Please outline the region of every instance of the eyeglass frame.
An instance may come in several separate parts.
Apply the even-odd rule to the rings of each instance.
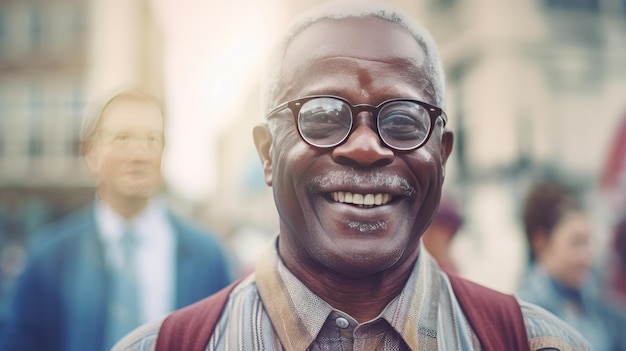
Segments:
[[[419,100],[407,98],[397,98],[386,100],[377,105],[365,104],[359,104],[355,105],[346,99],[335,95],[310,95],[283,102],[272,109],[265,115],[268,121],[275,117],[275,115],[285,109],[290,109],[299,135],[303,141],[312,146],[322,149],[328,149],[336,147],[344,143],[354,131],[355,127],[354,118],[363,111],[369,112],[373,116],[374,128],[384,145],[393,150],[400,151],[410,151],[418,149],[428,142],[432,134],[437,120],[440,116],[443,122],[442,128],[446,126],[448,119],[444,110],[438,106]],[[298,120],[300,115],[300,111],[303,105],[316,98],[329,98],[338,100],[345,103],[350,107],[351,117],[351,123],[350,128],[344,137],[339,141],[331,145],[323,146],[314,144],[305,138],[302,134]],[[431,122],[426,136],[422,142],[415,146],[406,148],[400,148],[390,145],[382,136],[379,126],[380,112],[383,107],[394,102],[412,102],[424,108],[428,112]]]

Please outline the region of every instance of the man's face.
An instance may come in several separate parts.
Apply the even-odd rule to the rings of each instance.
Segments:
[[[98,193],[103,199],[113,201],[131,201],[148,199],[153,192],[161,185],[161,162],[163,150],[163,117],[159,108],[152,102],[127,98],[122,98],[109,104],[103,112],[98,130],[91,143],[86,155],[86,160],[90,171],[98,183]]]
[[[356,127],[345,143],[331,149],[318,149],[304,142],[296,130],[291,111],[287,109],[274,121],[277,125],[271,149],[259,147],[265,170],[266,182],[272,186],[281,221],[280,252],[283,258],[293,258],[303,265],[321,271],[330,271],[351,276],[362,276],[383,271],[417,256],[420,234],[426,228],[437,208],[444,176],[444,165],[452,145],[452,133],[443,133],[439,123],[427,144],[416,150],[400,153],[383,145],[374,128],[371,114],[364,112],[354,117]],[[296,37],[286,52],[281,95],[276,103],[308,95],[323,94],[340,96],[355,104],[378,104],[391,98],[410,98],[434,103],[433,95],[424,88],[428,79],[419,69],[424,61],[424,53],[410,34],[399,26],[379,19],[368,18],[321,22],[310,27]],[[335,201],[341,194],[345,197],[381,198],[383,205],[364,205]]]

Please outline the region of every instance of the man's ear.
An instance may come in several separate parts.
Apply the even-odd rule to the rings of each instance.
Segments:
[[[452,151],[454,142],[454,137],[453,132],[448,130],[444,130],[441,139],[441,155],[442,165],[441,163],[443,178],[445,179],[446,170],[446,166],[447,160]]]
[[[253,130],[253,136],[254,140],[262,165],[264,172],[264,177],[265,181],[268,186],[272,186],[272,157],[271,153],[272,149],[272,137],[271,133],[267,124],[257,125]]]
[[[98,165],[96,159],[96,155],[94,155],[94,151],[92,146],[91,143],[86,143],[81,146],[81,151],[89,172],[94,178],[97,177],[98,173]]]
[[[442,137],[441,143],[442,143],[441,151],[442,163],[445,165],[450,154],[451,154],[453,147],[454,141],[454,137],[453,132],[448,130],[444,130]]]

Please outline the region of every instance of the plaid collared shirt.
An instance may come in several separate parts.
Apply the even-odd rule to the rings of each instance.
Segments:
[[[205,351],[222,350],[322,350],[326,351],[351,350],[381,350],[385,351],[416,350],[481,350],[481,345],[458,304],[446,275],[438,267],[426,250],[422,250],[414,270],[402,292],[386,306],[379,316],[367,322],[359,324],[349,315],[332,307],[300,282],[282,263],[274,246],[260,259],[255,274],[242,281],[232,292]],[[531,350],[590,350],[585,341],[571,328],[545,311],[527,303],[520,302],[528,334]],[[153,351],[160,322],[139,329],[124,339],[114,350],[135,351]]]

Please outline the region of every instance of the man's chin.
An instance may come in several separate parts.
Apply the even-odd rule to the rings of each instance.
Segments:
[[[145,199],[151,197],[157,191],[158,187],[153,180],[141,179],[143,180],[139,180],[129,181],[125,182],[118,187],[119,193],[124,195],[129,198]]]
[[[122,192],[123,198],[129,201],[137,201],[137,202],[149,200],[155,193],[155,189],[147,187],[136,187],[134,188],[126,189]]]
[[[340,272],[348,276],[357,277],[366,276],[384,271],[397,264],[401,259],[405,252],[402,247],[394,246],[386,246],[380,243],[376,244],[372,241],[372,245],[364,245],[354,241],[351,245],[346,242],[341,243],[337,242],[337,245],[325,251],[327,253],[318,258],[327,266],[334,267],[335,271]]]

